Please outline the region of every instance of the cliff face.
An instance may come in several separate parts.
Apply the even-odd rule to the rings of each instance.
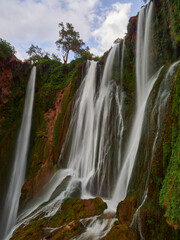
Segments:
[[[180,55],[179,29],[180,25],[176,20],[179,15],[180,5],[178,1],[154,1],[155,5],[153,20],[153,40],[152,44],[153,48],[150,52],[150,58],[154,60],[151,63],[152,70],[158,70],[161,66],[165,65],[153,89],[148,101],[141,140],[136,159],[135,169],[131,181],[127,198],[121,203],[117,210],[118,220],[116,225],[109,234],[107,239],[113,239],[116,230],[120,233],[120,228],[128,240],[137,238],[128,236],[129,226],[138,231],[139,237],[144,237],[144,239],[178,239],[178,229],[180,228],[179,207],[179,180],[178,165],[180,157],[179,152],[179,121],[180,111],[177,105],[179,93],[179,67],[178,62]],[[132,64],[130,74],[135,74],[135,48],[132,47],[133,35],[136,39],[136,29],[137,19],[131,17],[128,28],[128,33],[126,37],[126,44],[127,52],[125,55],[125,61]],[[177,65],[172,72],[168,81],[166,78],[167,72],[175,61]],[[128,71],[128,67],[125,62],[124,75]],[[159,110],[157,110],[157,101],[161,101]],[[127,215],[131,216],[128,223],[126,219]],[[159,127],[155,128],[157,121]],[[127,82],[128,78],[123,80]],[[160,95],[162,99],[158,100]],[[127,54],[130,51],[129,57]]]
[[[63,66],[57,61],[45,59],[40,62],[37,68],[37,74],[35,100],[33,115],[33,123],[30,144],[30,148],[28,160],[28,167],[26,177],[26,181],[22,189],[21,204],[20,210],[33,198],[38,196],[45,183],[48,181],[57,168],[58,157],[65,137],[69,121],[72,98],[81,81],[83,70],[83,64],[79,63],[78,67],[75,61],[70,64],[69,67]],[[12,53],[7,57],[0,61],[0,85],[1,89],[0,100],[0,105],[1,109],[0,116],[0,159],[1,163],[0,178],[0,190],[2,205],[4,200],[6,189],[12,169],[13,158],[18,131],[21,121],[27,82],[29,78],[32,66],[28,63],[24,63],[19,60]]]
[[[12,159],[13,155],[14,147],[16,140],[17,131],[18,131],[21,120],[22,113],[25,94],[26,85],[29,77],[31,67],[29,63],[24,63],[19,60],[11,53],[7,58],[1,59],[0,64],[0,110],[1,108],[0,115],[0,162],[1,166],[0,173],[0,193],[3,197],[6,190],[6,185],[11,171]],[[0,203],[4,201],[2,196]]]

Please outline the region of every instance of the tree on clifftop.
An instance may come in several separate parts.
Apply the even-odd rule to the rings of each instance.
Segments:
[[[49,57],[49,53],[45,52],[43,52],[41,48],[36,45],[35,47],[33,44],[32,44],[29,49],[26,53],[30,56],[29,59],[25,59],[28,61],[33,62],[31,63],[36,63],[40,61],[41,59],[45,57]]]
[[[86,45],[85,44],[80,38],[79,32],[76,32],[73,27],[72,24],[68,23],[66,23],[66,27],[65,28],[63,22],[59,23],[59,25],[61,29],[59,32],[59,36],[60,38],[56,41],[56,45],[59,51],[61,48],[63,55],[63,60],[66,65],[68,58],[70,50],[71,51],[72,51],[76,54],[81,55],[82,51],[82,46]]]

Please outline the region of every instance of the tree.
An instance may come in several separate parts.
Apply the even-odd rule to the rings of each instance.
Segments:
[[[87,60],[87,59],[92,60],[93,56],[93,54],[89,51],[89,47],[88,46],[84,49],[80,49],[80,53],[77,55],[79,55],[83,58]]]
[[[50,54],[44,51],[41,51],[43,50],[36,45],[35,47],[33,44],[32,44],[29,49],[26,53],[31,57],[28,59],[27,60],[32,62],[35,63],[39,62],[42,58],[46,58],[46,59],[50,58]]]
[[[61,48],[63,55],[63,60],[66,65],[68,58],[70,50],[71,51],[72,51],[76,54],[77,54],[81,55],[82,51],[82,46],[86,45],[85,44],[80,38],[79,32],[76,32],[73,27],[72,24],[68,23],[66,23],[66,27],[65,28],[63,22],[59,23],[60,30],[59,33],[59,38],[56,42],[56,45],[59,51]]]
[[[53,53],[51,54],[51,58],[52,60],[56,60],[60,62],[61,62],[60,58],[56,55]]]
[[[27,52],[26,53],[31,57],[27,60],[29,60],[34,63],[39,62],[40,60],[44,55],[45,54],[41,51],[43,50],[36,45],[35,47],[33,44],[32,44]]]

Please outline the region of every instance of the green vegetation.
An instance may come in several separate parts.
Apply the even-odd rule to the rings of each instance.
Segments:
[[[172,104],[172,116],[173,124],[172,122],[171,145],[171,150],[170,147],[165,143],[163,146],[163,151],[165,155],[165,156],[169,155],[169,164],[165,178],[163,182],[162,188],[160,194],[160,205],[166,209],[165,216],[170,224],[180,226],[180,171],[179,173],[180,165],[180,107],[179,103],[180,95],[180,66],[174,76],[174,90]]]
[[[76,74],[77,74],[78,68],[77,63],[83,64],[83,59],[79,59],[75,60],[71,63],[68,65],[62,64],[57,61],[57,60],[46,59],[42,59],[39,63],[38,70],[38,77],[39,81],[38,82],[40,93],[41,101],[41,105],[45,113],[48,109],[53,107],[55,102],[56,96],[55,92],[58,90],[62,90],[63,89],[74,79]]]
[[[65,225],[64,227],[56,231],[52,239],[69,239],[74,235],[85,230],[81,223],[77,221],[83,218],[87,218],[93,216],[102,214],[107,207],[106,203],[105,203],[99,198],[84,200],[76,198],[72,199],[68,199],[63,202],[61,207],[61,211],[57,211],[57,212],[54,216],[36,220],[24,227],[24,228],[20,227],[14,234],[11,240],[21,240],[25,239],[30,240],[42,238],[45,234],[43,230],[47,227],[54,228],[59,227]]]
[[[7,41],[0,38],[0,60],[1,60],[5,59],[10,56],[10,54],[14,54],[15,52],[15,48],[9,43]]]
[[[60,30],[59,33],[59,38],[56,42],[56,44],[59,51],[61,48],[63,55],[63,60],[65,64],[66,64],[68,60],[69,52],[72,51],[77,55],[83,56],[82,55],[89,57],[87,56],[90,55],[93,56],[89,53],[89,49],[88,47],[85,49],[81,48],[86,44],[80,38],[79,32],[76,32],[74,29],[73,25],[69,23],[66,23],[66,27],[65,28],[63,22],[59,23]]]
[[[38,63],[43,59],[47,59],[51,60],[49,59],[55,60],[59,62],[60,62],[60,58],[56,55],[53,52],[50,57],[50,54],[44,51],[39,47],[37,45],[35,46],[32,44],[29,49],[26,53],[30,56],[27,60],[26,58],[26,61],[29,61],[34,64],[37,63]]]

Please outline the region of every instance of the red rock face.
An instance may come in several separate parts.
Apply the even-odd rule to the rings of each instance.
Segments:
[[[134,47],[133,48],[133,52],[135,55],[136,47],[136,42],[137,28],[138,14],[137,16],[131,17],[129,20],[128,28],[128,32],[126,36],[127,41],[131,42],[130,43],[130,46]]]
[[[15,83],[14,82],[13,76],[13,72],[17,72],[16,73],[23,71],[23,68],[30,64],[31,63],[24,63],[18,59],[17,59],[15,55],[11,54],[10,57],[5,60],[5,61],[0,63],[0,109],[4,109],[2,108],[6,105],[11,94],[11,89]],[[4,120],[4,115],[3,117],[1,112],[0,114],[0,125],[3,120]]]
[[[43,187],[48,181],[54,173],[54,166],[57,162],[59,153],[54,145],[54,129],[56,121],[59,115],[62,111],[62,102],[68,97],[71,87],[71,83],[64,89],[56,92],[56,100],[53,108],[49,109],[45,114],[44,112],[44,117],[46,125],[44,132],[41,132],[43,130],[37,130],[37,134],[42,133],[43,138],[40,155],[36,156],[34,154],[31,167],[29,173],[29,178],[25,183],[22,190],[21,203],[22,208],[32,199],[37,197],[40,193]],[[68,105],[60,127],[60,131],[59,135],[63,143],[66,133],[66,126],[67,122],[66,118],[66,114],[70,114],[70,103]],[[38,171],[34,176],[34,171],[37,166],[36,160],[41,164]],[[34,143],[37,144],[37,141]],[[59,142],[58,145],[59,147]]]
[[[59,112],[60,114],[62,110],[61,103],[63,97],[64,91],[65,90],[62,90],[56,93],[56,101],[53,109],[49,109],[47,113],[45,113],[45,118],[47,125],[47,137],[49,142],[51,143],[53,142],[53,138],[54,130],[55,123],[59,114]],[[70,86],[69,84],[68,89]]]

